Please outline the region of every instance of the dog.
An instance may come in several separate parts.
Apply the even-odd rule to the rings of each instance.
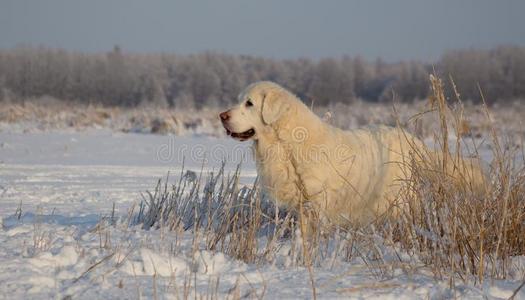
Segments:
[[[356,223],[361,224],[368,222],[388,211],[410,180],[412,162],[422,160],[422,156],[429,152],[423,142],[401,129],[382,126],[345,131],[327,124],[310,110],[301,100],[289,91],[275,83],[266,81],[251,84],[242,91],[238,97],[240,104],[220,114],[220,119],[229,136],[240,141],[252,140],[257,169],[262,187],[278,205],[298,210],[302,207],[308,207],[323,223],[338,224]]]

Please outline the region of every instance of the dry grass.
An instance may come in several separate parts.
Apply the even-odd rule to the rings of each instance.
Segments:
[[[444,155],[431,159],[424,155],[423,165],[415,165],[412,169],[412,182],[401,200],[409,204],[409,208],[401,219],[397,221],[393,239],[401,244],[403,248],[417,253],[422,260],[432,266],[435,275],[442,277],[451,274],[450,279],[456,275],[464,279],[475,275],[480,283],[487,277],[494,278],[505,278],[512,269],[512,257],[525,255],[525,170],[522,163],[516,163],[516,153],[503,146],[498,131],[492,126],[490,130],[493,160],[483,187],[471,183],[472,173],[471,169],[461,167],[467,158],[451,151],[448,143],[450,131],[454,132],[457,138],[455,149],[464,149],[468,143],[473,150],[470,154],[476,158],[477,154],[474,142],[462,138],[463,110],[452,111],[448,108],[443,92],[443,86],[441,80],[431,76],[431,82],[433,93],[432,103],[440,120],[441,127],[436,139],[441,151]],[[486,117],[490,121],[490,113],[485,106]],[[456,91],[457,102],[461,105],[459,95]],[[446,168],[452,163],[452,172]]]
[[[135,223],[142,223],[144,229],[161,228],[173,231],[193,230],[197,240],[203,237],[207,249],[219,251],[246,262],[257,262],[268,254],[273,253],[274,238],[284,235],[284,228],[289,226],[291,217],[280,214],[272,202],[262,198],[256,185],[252,188],[239,186],[240,172],[239,168],[232,174],[224,174],[224,166],[216,172],[196,174],[191,171],[182,172],[177,183],[171,186],[167,184],[167,180],[163,183],[159,182],[153,193],[148,193],[139,208]],[[258,239],[261,234],[268,237],[266,249],[258,249]]]
[[[52,98],[45,97],[38,99],[29,99],[23,103],[0,103],[0,123],[20,125],[28,131],[35,130],[45,130],[66,129],[83,130],[91,128],[107,128],[115,131],[145,133],[185,135],[187,133],[203,133],[211,135],[223,134],[216,110],[201,109],[197,112],[192,110],[183,111],[156,107],[123,108],[119,107],[104,107],[100,105],[93,105],[67,104]]]
[[[351,129],[371,125],[383,125],[396,126],[402,120],[403,125],[419,138],[433,138],[435,132],[440,131],[440,114],[434,113],[430,104],[430,100],[418,101],[411,103],[397,103],[394,93],[394,103],[381,103],[357,102],[351,105],[340,104],[334,104],[327,107],[317,107],[313,110],[334,126],[345,129]],[[504,106],[491,106],[490,111],[490,118],[488,118],[484,107],[480,105],[475,105],[468,103],[459,103],[454,97],[445,99],[449,106],[449,110],[456,113],[463,112],[462,124],[457,124],[458,134],[465,139],[472,138],[486,138],[493,128],[517,141],[525,138],[525,125],[523,120],[525,115],[525,102],[517,102]]]
[[[50,97],[43,97],[36,99],[28,99],[21,103],[0,102],[0,124],[18,125],[26,131],[64,129],[84,130],[90,128],[107,128],[115,131],[181,135],[196,133],[217,136],[224,135],[218,116],[219,109],[206,107],[195,110],[181,110],[169,108],[151,107],[124,108],[120,107],[106,107],[99,105],[68,104]],[[338,103],[325,107],[314,107],[315,112],[332,124],[340,128],[349,129],[372,124],[383,124],[395,126],[399,120],[409,120],[403,124],[420,138],[432,137],[434,132],[439,131],[440,123],[438,114],[425,114],[421,118],[421,112],[429,112],[428,100],[411,103],[396,103],[397,112],[392,109],[392,103],[373,103],[357,101],[351,105]],[[462,110],[465,117],[458,126],[458,134],[463,137],[487,138],[492,128],[502,131],[514,141],[525,138],[525,125],[522,120],[525,113],[525,106],[522,101],[505,106],[492,106],[489,119],[483,107],[470,104],[454,105],[450,108],[454,111]]]

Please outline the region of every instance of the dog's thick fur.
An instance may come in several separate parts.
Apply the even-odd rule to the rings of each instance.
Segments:
[[[301,203],[313,209],[320,218],[338,224],[350,221],[360,223],[371,221],[391,207],[392,200],[396,199],[402,187],[411,176],[411,163],[427,151],[423,143],[399,128],[380,127],[345,131],[326,124],[294,95],[273,82],[258,82],[249,86],[239,95],[240,105],[221,114],[223,125],[231,136],[240,140],[253,139],[257,168],[263,187],[278,204],[298,209]]]

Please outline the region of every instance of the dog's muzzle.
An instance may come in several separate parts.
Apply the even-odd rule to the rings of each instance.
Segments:
[[[228,121],[230,118],[230,111],[226,111],[221,113],[220,112],[219,116],[223,125],[223,126],[226,130],[227,135],[228,135],[232,137],[241,141],[243,141],[247,140],[251,138],[255,135],[255,130],[252,128],[246,131],[242,132],[234,132],[230,129],[228,125]]]

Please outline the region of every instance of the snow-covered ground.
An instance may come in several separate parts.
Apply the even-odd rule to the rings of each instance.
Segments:
[[[180,173],[183,160],[186,169],[199,171],[204,164],[206,168],[218,168],[222,159],[228,160],[227,169],[233,170],[238,162],[242,161],[242,183],[251,184],[256,175],[248,144],[241,144],[231,140],[200,136],[183,137],[114,133],[103,130],[93,130],[80,133],[67,132],[12,133],[0,131],[0,298],[11,299],[129,299],[142,298],[179,299],[187,297],[234,298],[238,297],[275,299],[288,298],[312,298],[309,270],[289,262],[286,243],[273,264],[253,265],[238,261],[220,252],[207,252],[190,231],[177,234],[163,230],[145,231],[139,226],[128,226],[128,211],[141,200],[141,193],[154,188],[158,180],[170,173],[170,177],[176,177]],[[449,282],[436,280],[426,268],[408,268],[401,266],[391,266],[390,276],[380,277],[358,259],[348,262],[330,260],[312,269],[318,298],[396,299],[489,298],[509,298],[523,279],[500,281],[486,281],[483,285],[463,284],[458,279],[456,289],[450,289]],[[525,291],[521,290],[516,299],[525,298]]]

